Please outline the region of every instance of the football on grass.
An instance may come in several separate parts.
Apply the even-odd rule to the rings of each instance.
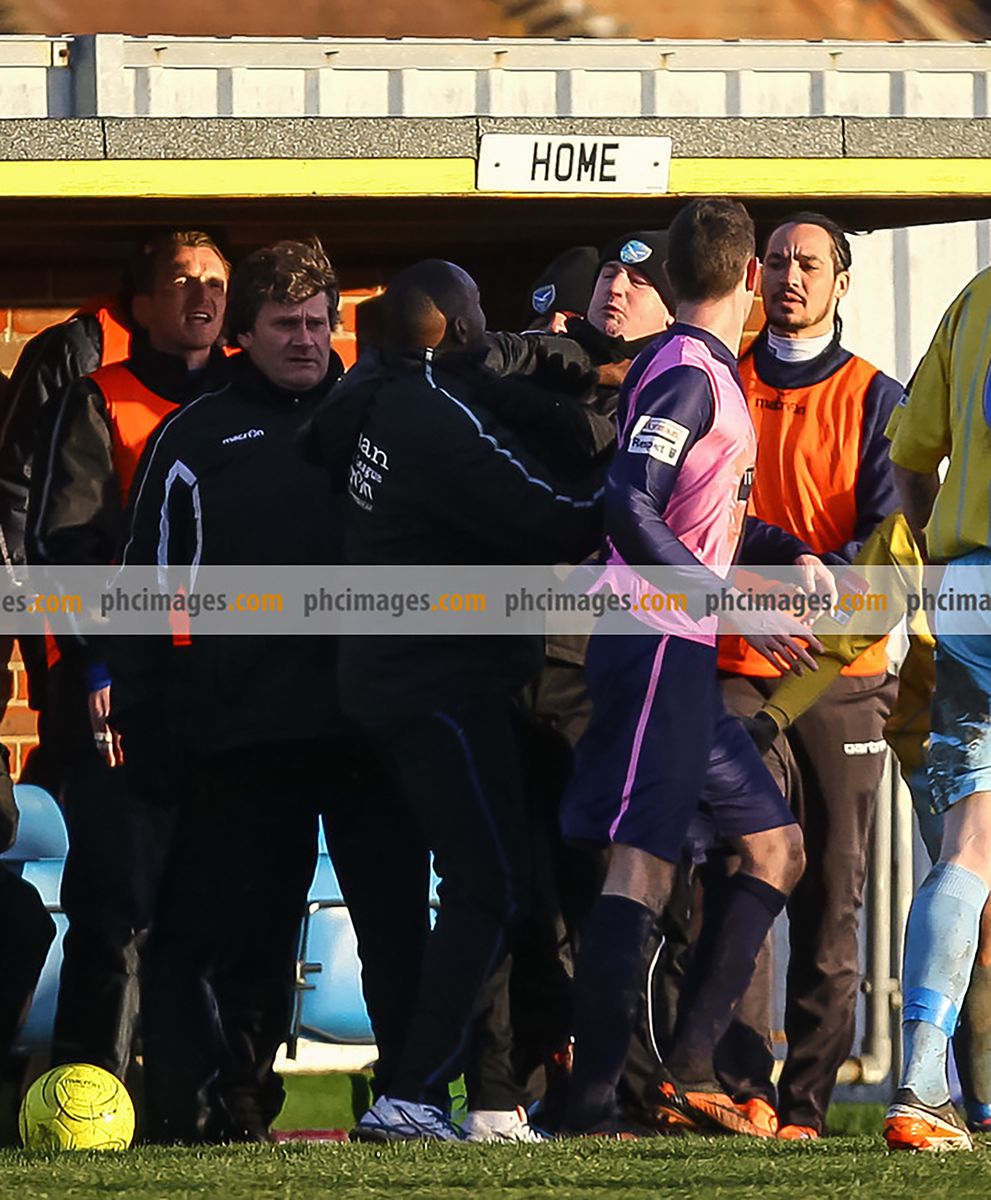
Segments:
[[[24,1097],[19,1114],[19,1133],[23,1146],[30,1150],[125,1150],[130,1144],[134,1134],[135,1116],[131,1099],[123,1083],[106,1070],[89,1064],[69,1064],[52,1068],[33,1083]]]

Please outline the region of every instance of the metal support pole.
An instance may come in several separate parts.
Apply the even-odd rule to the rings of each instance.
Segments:
[[[891,995],[891,1022],[894,1047],[893,1070],[896,1077],[900,1076],[902,1067],[901,1024],[902,993],[900,984],[907,921],[915,890],[915,818],[911,794],[898,771],[892,770],[894,822],[895,887],[892,899],[893,913],[893,961],[898,985]]]
[[[894,850],[893,839],[894,820],[893,761],[889,751],[879,791],[872,840],[872,850],[869,879],[868,930],[868,969],[863,988],[867,997],[866,1028],[857,1081],[869,1084],[881,1083],[890,1075],[893,1058],[892,1017],[892,998],[899,991],[898,970],[892,961],[893,944],[892,894]]]

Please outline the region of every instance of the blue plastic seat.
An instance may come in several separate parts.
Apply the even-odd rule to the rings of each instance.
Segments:
[[[52,1037],[62,959],[63,939],[68,926],[68,918],[58,909],[60,887],[65,860],[58,857],[23,862],[21,870],[21,878],[36,888],[55,921],[56,935],[50,948],[38,982],[25,1024],[17,1038],[17,1045],[28,1051],[49,1045]]]
[[[354,930],[347,910],[339,905],[313,905],[303,927],[302,958],[304,962],[321,964],[321,971],[308,976],[308,986],[300,996],[298,1030],[302,1036],[324,1041],[351,1044],[374,1044],[374,1038],[361,991],[361,970]]]
[[[49,1045],[52,1038],[62,958],[62,943],[69,923],[64,914],[57,912],[52,914],[56,929],[56,933],[36,988],[27,1019],[16,1040],[17,1046],[27,1050]]]
[[[298,1036],[335,1043],[373,1045],[374,1037],[361,991],[361,967],[354,930],[328,850],[322,825],[319,832],[317,865],[308,895],[310,907],[301,932],[299,959],[299,981],[290,1042],[291,1047]],[[438,877],[431,867],[429,894],[432,924],[436,914]]]
[[[53,858],[23,862],[21,878],[35,886],[48,910],[58,910],[60,902],[60,889],[65,859]]]
[[[56,802],[48,792],[38,786],[19,784],[14,786],[14,794],[20,816],[16,843],[0,857],[9,862],[26,862],[34,860],[64,859],[68,848],[68,840],[64,818]]]
[[[331,860],[326,851],[319,853],[314,877],[309,890],[308,897],[311,904],[323,904],[327,905],[344,904],[339,883]]]
[[[38,786],[19,784],[13,787],[19,814],[18,834],[14,845],[0,857],[27,882],[36,888],[55,921],[56,933],[41,974],[27,1019],[17,1038],[17,1046],[29,1050],[51,1043],[62,958],[62,943],[68,924],[67,918],[59,911],[60,889],[68,840],[65,823],[60,809],[50,794]]]

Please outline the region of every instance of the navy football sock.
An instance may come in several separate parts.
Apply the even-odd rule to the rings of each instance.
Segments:
[[[632,1034],[639,1016],[645,976],[644,947],[655,916],[649,908],[629,898],[605,894],[596,901],[584,932],[575,970],[575,1058],[566,1123],[574,1131],[588,1130],[615,1114],[615,1089],[627,1057]]]
[[[666,1064],[678,1082],[687,1085],[712,1082],[716,1079],[713,1057],[714,1050],[729,1026],[735,1009],[750,983],[758,954],[770,928],[786,902],[786,894],[754,876],[738,872],[720,885],[720,906],[706,904],[706,916],[679,1006],[679,1017],[672,1042],[674,1048]]]

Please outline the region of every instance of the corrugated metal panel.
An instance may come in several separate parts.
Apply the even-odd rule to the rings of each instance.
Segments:
[[[975,273],[991,265],[991,222],[966,222],[881,231],[852,238],[853,266],[850,291],[841,308],[844,324],[844,342],[849,348],[905,383],[926,350],[945,308]]]
[[[882,115],[971,116],[985,112],[986,72],[991,66],[991,50],[978,46],[875,46],[846,43],[750,44],[650,42],[403,42],[345,41],[275,42],[235,40],[225,43],[121,38],[119,68],[129,79],[153,58],[165,74],[184,72],[211,62],[242,71],[245,83],[234,99],[232,115],[286,115],[305,112],[300,77],[314,70],[324,79],[347,71],[346,86],[320,87],[320,114],[341,115],[355,111],[407,116],[648,115],[749,116]]]
[[[489,40],[463,41],[344,39],[144,38],[107,35],[69,39],[12,36],[0,39],[0,101],[4,114],[65,116],[67,90],[51,76],[70,73],[75,115],[374,115],[451,116],[600,115],[793,116],[848,115],[987,116],[990,44],[747,43],[735,42]]]

